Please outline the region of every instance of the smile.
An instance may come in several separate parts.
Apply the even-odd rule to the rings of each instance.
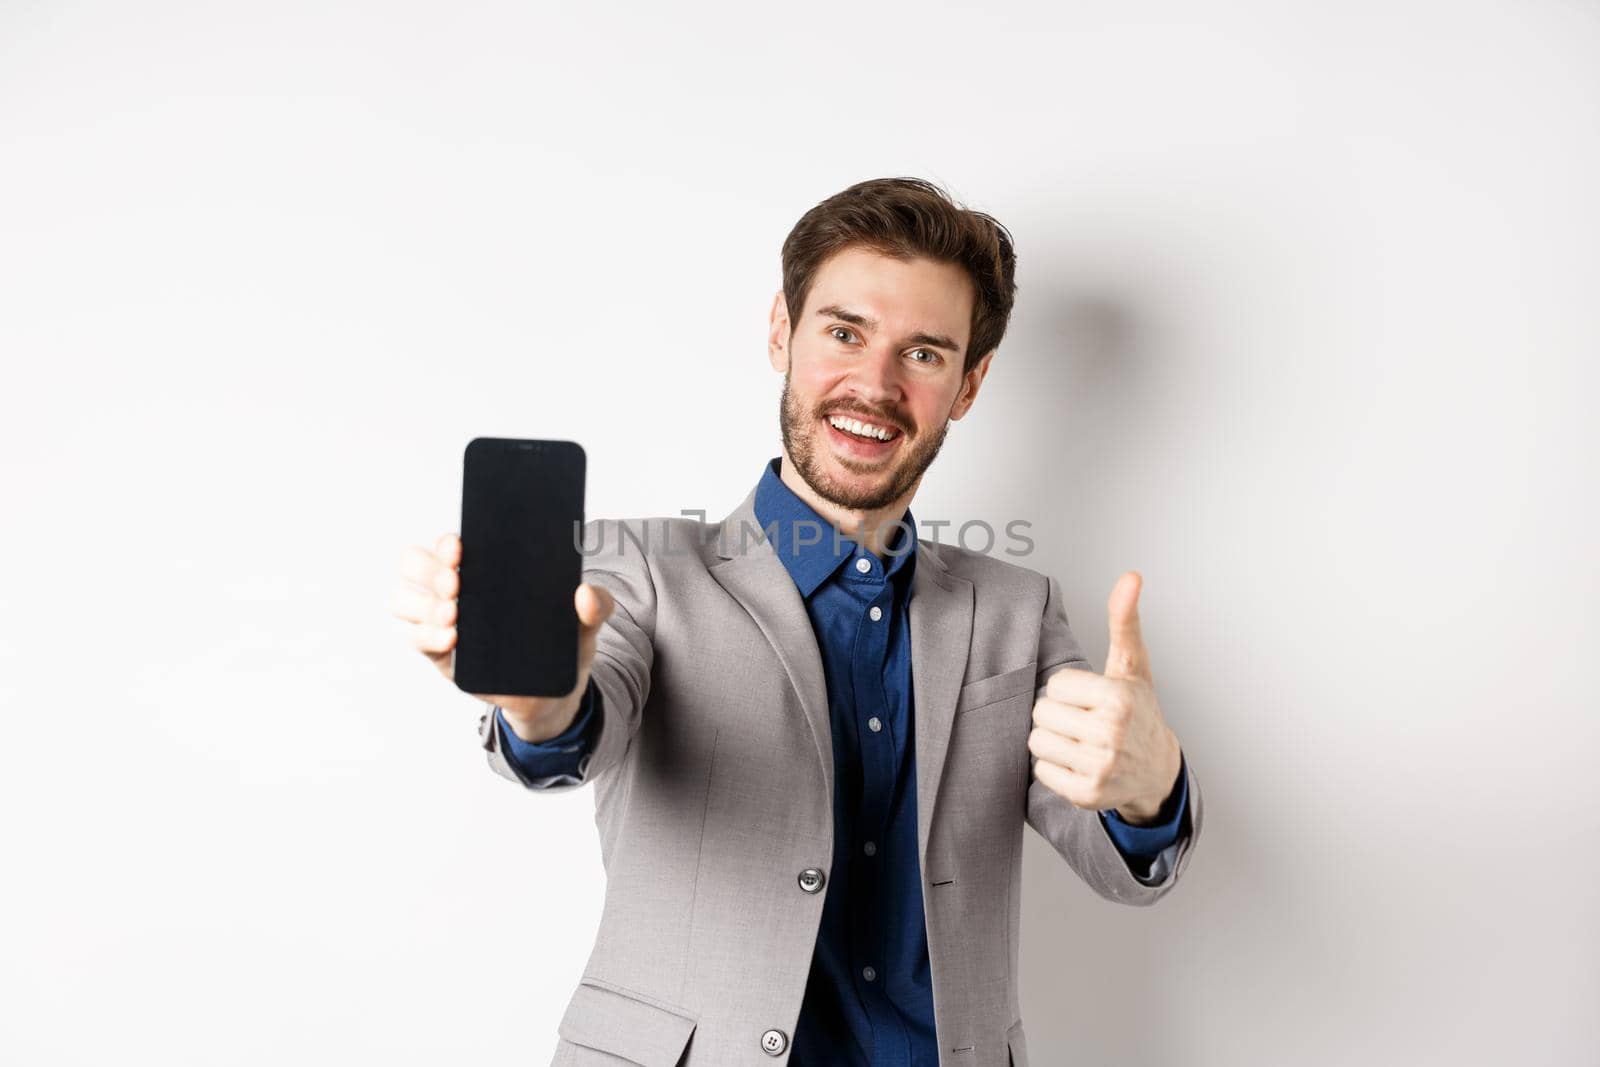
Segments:
[[[862,439],[883,442],[891,441],[900,436],[900,430],[843,415],[830,415],[827,420],[831,426],[840,431]]]

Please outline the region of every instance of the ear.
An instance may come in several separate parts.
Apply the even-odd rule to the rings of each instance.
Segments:
[[[784,292],[780,289],[775,296],[770,313],[768,346],[769,350],[769,362],[776,372],[787,373],[789,366],[789,354],[788,345],[790,330],[789,319]]]
[[[981,357],[977,364],[964,375],[963,384],[949,417],[953,420],[958,420],[963,417],[975,401],[978,390],[986,374],[992,358],[997,350],[992,349]]]

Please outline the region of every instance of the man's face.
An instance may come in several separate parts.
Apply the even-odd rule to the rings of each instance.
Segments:
[[[786,371],[779,416],[785,448],[797,472],[820,497],[846,509],[868,511],[888,506],[912,490],[940,450],[950,419],[964,416],[988,367],[990,353],[968,374],[962,373],[973,306],[973,287],[962,268],[921,258],[904,262],[863,249],[850,248],[823,263],[790,337],[781,292],[775,302],[768,354],[775,368]],[[835,423],[842,417],[868,424],[868,437],[849,426]]]

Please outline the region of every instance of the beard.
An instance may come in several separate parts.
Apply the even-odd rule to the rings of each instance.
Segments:
[[[799,399],[791,390],[791,375],[786,372],[780,402],[780,424],[784,446],[799,475],[823,500],[849,510],[868,511],[885,507],[901,497],[915,485],[939,452],[948,430],[949,420],[945,418],[936,433],[925,437],[913,431],[907,420],[889,412],[857,412],[865,417],[873,417],[900,428],[902,441],[898,461],[878,473],[877,484],[864,487],[842,484],[822,469],[827,444],[819,440],[826,415],[836,409],[837,401],[822,402],[809,412],[804,410]],[[848,470],[863,474],[874,474],[874,466],[835,456],[835,460]]]

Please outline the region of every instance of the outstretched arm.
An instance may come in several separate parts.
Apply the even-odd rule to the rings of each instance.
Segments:
[[[606,589],[615,605],[593,636],[593,656],[583,705],[562,735],[567,742],[553,747],[566,748],[576,741],[583,747],[567,754],[571,762],[542,781],[525,779],[508,757],[497,714],[488,714],[480,723],[480,740],[493,770],[512,781],[544,792],[577,788],[620,763],[638,727],[650,687],[656,612],[656,591],[641,544],[649,544],[642,531],[622,532],[629,524],[616,520],[595,520],[587,525],[583,544],[598,543],[595,556],[587,558],[582,581]],[[586,710],[594,717],[579,740],[573,733]],[[550,755],[549,742],[545,741],[544,755]],[[593,692],[593,704],[590,708],[588,693]]]

